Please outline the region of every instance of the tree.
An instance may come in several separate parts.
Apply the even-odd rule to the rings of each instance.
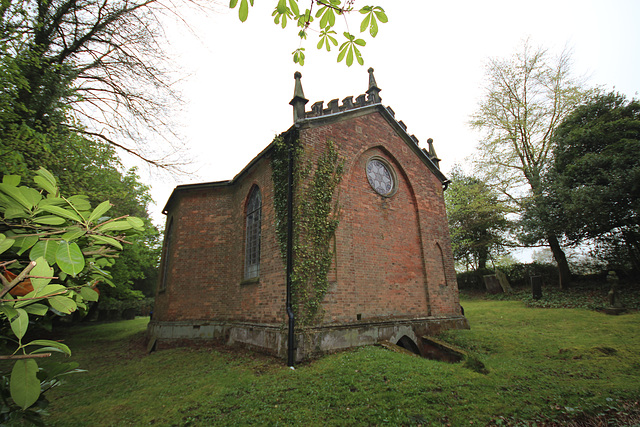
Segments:
[[[40,151],[47,151],[49,134],[64,139],[79,135],[108,143],[157,166],[168,167],[174,160],[166,156],[174,153],[157,154],[151,145],[146,144],[144,133],[156,129],[166,130],[168,122],[165,105],[176,97],[167,80],[167,71],[162,66],[164,60],[158,39],[161,29],[158,17],[164,6],[155,0],[17,0],[4,3],[0,10],[0,78],[4,88],[0,95],[0,138],[4,147],[8,140],[28,144]]]
[[[558,57],[553,57],[544,49],[531,47],[527,40],[520,52],[508,59],[490,59],[487,70],[488,85],[485,94],[471,120],[471,126],[484,134],[480,145],[476,166],[483,179],[517,204],[522,212],[526,203],[538,204],[543,197],[542,176],[552,159],[552,137],[554,130],[562,121],[587,95],[580,82],[571,76],[569,52],[563,51]],[[567,286],[571,279],[571,274],[557,235],[551,230],[543,230],[544,239],[550,247],[559,268],[561,287]]]
[[[119,294],[124,292],[125,294],[130,290],[136,291],[141,297],[154,297],[158,275],[158,267],[161,249],[160,234],[152,224],[145,224],[145,231],[129,238],[131,244],[124,247],[110,270],[115,287],[105,288],[105,295],[112,296],[116,299],[124,299]]]
[[[119,300],[136,295],[131,293],[131,289],[137,289],[149,295],[153,288],[152,282],[156,272],[159,255],[157,245],[158,231],[150,222],[147,208],[151,200],[148,186],[142,184],[135,168],[122,172],[123,167],[113,147],[106,143],[98,141],[93,141],[68,131],[68,138],[55,138],[48,135],[47,150],[31,150],[32,146],[28,145],[7,143],[7,149],[12,154],[18,154],[10,162],[0,163],[0,175],[20,175],[29,179],[33,174],[32,170],[37,167],[38,162],[55,176],[60,186],[72,194],[84,195],[93,206],[104,200],[109,200],[114,206],[111,210],[112,215],[118,216],[129,214],[142,218],[145,222],[145,230],[141,235],[133,237],[132,245],[126,245],[112,268],[114,288],[103,288],[103,296],[112,297]],[[100,306],[107,300],[102,298]]]
[[[35,422],[46,402],[43,393],[59,383],[59,376],[76,371],[77,363],[51,363],[45,371],[36,361],[55,352],[71,355],[69,347],[57,341],[31,338],[27,333],[32,322],[40,323],[48,316],[69,314],[98,300],[97,282],[111,283],[107,270],[112,264],[117,251],[121,250],[127,233],[142,230],[144,224],[141,219],[126,215],[114,218],[106,216],[112,205],[106,200],[93,208],[85,196],[78,195],[67,197],[61,196],[56,180],[50,172],[40,168],[34,179],[37,188],[20,185],[22,179],[15,175],[4,175],[0,184],[0,266],[3,270],[0,276],[0,327],[3,331],[2,358],[15,361],[11,374],[0,377],[0,419],[3,424],[14,421],[23,416]],[[12,335],[16,339],[7,339],[6,335]]]
[[[506,215],[512,210],[505,203],[499,200],[499,195],[478,178],[465,175],[459,168],[455,168],[450,173],[451,183],[445,193],[445,200],[454,256],[456,261],[476,270],[486,268],[487,262],[490,258],[495,258],[499,253],[505,242],[505,233],[509,230],[511,225]]]
[[[330,52],[332,46],[338,46],[337,33],[333,29],[336,25],[336,16],[344,16],[354,11],[353,5],[356,0],[309,0],[309,7],[301,12],[298,4],[300,0],[278,0],[277,4],[272,15],[276,25],[280,25],[284,29],[287,25],[289,20],[295,22],[299,30],[300,46],[292,52],[294,62],[304,66],[305,54],[305,48],[301,46],[306,39],[315,18],[319,18],[318,24],[319,28],[319,40],[317,44],[317,49],[325,49]],[[366,41],[353,35],[348,31],[343,31],[345,40],[340,46],[337,61],[345,60],[346,65],[350,67],[355,59],[361,65],[365,64],[359,48],[366,46]],[[357,11],[364,16],[360,26],[360,33],[368,31],[371,37],[375,38],[379,29],[379,23],[387,23],[388,19],[383,8],[379,6],[365,6]],[[230,8],[238,7],[239,19],[244,23],[248,17],[249,5],[253,6],[254,0],[230,0]],[[318,6],[318,10],[314,12],[314,6]]]
[[[577,244],[587,240],[593,240],[611,245],[621,241],[626,249],[628,258],[640,272],[640,103],[635,100],[629,101],[621,94],[609,93],[595,96],[568,116],[554,133],[554,161],[546,179],[560,219],[554,224],[572,243]]]

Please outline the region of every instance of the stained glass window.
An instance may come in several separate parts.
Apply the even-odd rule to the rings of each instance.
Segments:
[[[373,158],[367,163],[366,172],[368,180],[373,189],[379,194],[385,196],[390,195],[394,189],[394,178],[388,166],[380,160]]]
[[[253,187],[246,209],[246,236],[245,259],[245,279],[255,278],[259,276],[260,256],[261,219],[261,194],[258,187]]]

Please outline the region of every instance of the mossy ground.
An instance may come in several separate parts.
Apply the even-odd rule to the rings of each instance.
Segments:
[[[88,372],[67,377],[68,381],[51,393],[51,414],[45,421],[47,425],[319,425],[527,425],[532,423],[550,425],[604,425],[608,422],[623,425],[640,422],[640,339],[640,312],[611,317],[593,310],[529,308],[519,301],[491,301],[475,299],[462,302],[472,329],[446,332],[438,337],[466,350],[488,367],[489,374],[477,373],[461,364],[450,364],[398,354],[377,346],[366,347],[327,356],[289,370],[282,361],[248,352],[210,347],[171,349],[146,355],[143,336],[148,318],[113,323],[76,326],[64,331],[64,338],[74,351],[74,357]]]

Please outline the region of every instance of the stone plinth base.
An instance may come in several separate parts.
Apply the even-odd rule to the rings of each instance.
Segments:
[[[400,319],[357,322],[353,323],[324,325],[296,331],[296,362],[312,357],[349,348],[373,344],[384,340],[402,345],[409,339],[419,346],[421,341],[418,337],[433,335],[448,329],[469,329],[468,320],[462,316],[432,317],[402,320]],[[238,345],[284,358],[287,354],[287,329],[278,325],[223,321],[190,321],[168,322],[153,320],[148,325],[148,335],[150,342],[150,349],[159,349],[196,342],[209,341],[227,345]]]
[[[619,315],[625,313],[627,310],[625,308],[619,307],[607,307],[601,310],[606,314],[613,315]]]

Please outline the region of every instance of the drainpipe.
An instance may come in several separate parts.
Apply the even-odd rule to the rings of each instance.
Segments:
[[[301,73],[297,71],[294,74],[295,85],[294,86],[294,95],[289,104],[293,106],[293,114],[294,130],[287,135],[288,143],[288,167],[287,210],[288,214],[287,219],[287,254],[286,277],[286,309],[288,317],[288,366],[293,367],[295,362],[295,339],[294,331],[295,323],[294,314],[291,305],[292,300],[291,289],[292,284],[291,279],[293,267],[293,199],[294,195],[293,188],[293,145],[298,136],[298,127],[297,122],[305,119],[305,106],[308,101],[304,96],[301,81]]]
[[[293,145],[294,141],[290,138],[288,150],[288,167],[287,200],[287,253],[286,276],[286,309],[288,317],[288,342],[287,363],[289,367],[293,367],[295,363],[295,337],[294,333],[295,321],[294,315],[291,304],[292,300],[291,290],[292,286],[291,279],[293,267],[293,176]]]

